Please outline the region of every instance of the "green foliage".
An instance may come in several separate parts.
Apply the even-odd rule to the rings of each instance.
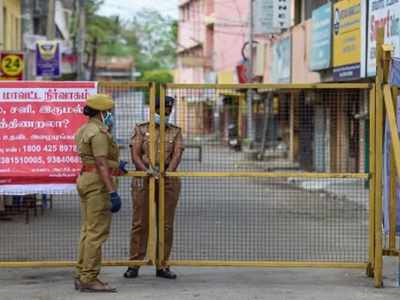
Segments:
[[[166,70],[156,70],[154,71],[147,71],[145,72],[143,77],[142,78],[143,81],[151,82],[155,82],[159,84],[173,83],[173,76],[170,71]]]
[[[116,56],[125,57],[129,56],[134,58],[137,71],[143,75],[139,80],[144,80],[144,76],[155,76],[157,80],[172,82],[172,75],[166,72],[158,71],[151,75],[146,72],[150,71],[174,68],[176,57],[177,21],[169,17],[162,16],[158,11],[145,9],[135,13],[130,21],[123,22],[117,17],[111,17],[101,16],[97,14],[99,8],[103,2],[102,0],[88,0],[86,4],[87,24],[87,37],[88,53],[90,53],[93,41],[97,39],[99,43],[97,51],[100,56]]]

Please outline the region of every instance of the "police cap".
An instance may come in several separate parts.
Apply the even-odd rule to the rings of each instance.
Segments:
[[[114,103],[112,99],[109,95],[105,94],[98,94],[90,96],[89,96],[86,101],[86,105],[94,110],[103,111],[109,110],[113,108]]]
[[[166,96],[165,99],[165,106],[168,107],[172,107],[174,104],[175,100],[174,98],[170,96]],[[158,109],[160,106],[160,97],[156,97],[155,106]]]

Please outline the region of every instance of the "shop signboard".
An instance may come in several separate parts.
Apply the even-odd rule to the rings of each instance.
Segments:
[[[375,76],[376,72],[376,36],[378,28],[384,28],[385,35],[384,42],[388,44],[392,44],[395,46],[393,55],[396,57],[400,57],[400,1],[398,0],[373,0],[369,1],[368,16],[367,49],[366,60],[367,66],[366,68],[367,76]]]
[[[312,25],[311,42],[311,46],[310,69],[313,71],[317,71],[329,68],[331,65],[331,43],[332,13],[332,6],[330,2],[316,9],[312,13]]]
[[[276,83],[290,83],[291,79],[291,36],[287,36],[273,44],[272,48],[273,52],[272,62],[270,75],[271,77],[271,82]]]
[[[24,54],[20,52],[12,52],[9,51],[5,52],[0,52],[0,80],[23,80],[24,72]]]
[[[361,0],[342,0],[334,4],[334,19],[333,42],[333,76],[335,81],[352,80],[360,78],[360,70],[361,66],[360,62],[361,56],[361,32],[360,28],[361,24]]]
[[[57,41],[38,41],[36,44],[36,76],[41,77],[49,77],[53,78],[61,76],[61,54],[60,43]]]

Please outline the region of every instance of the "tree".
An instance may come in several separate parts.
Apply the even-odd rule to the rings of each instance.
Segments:
[[[142,79],[143,81],[154,82],[160,84],[172,83],[173,81],[173,76],[170,71],[166,70],[157,70],[153,71],[146,71],[143,76]]]
[[[131,20],[124,23],[116,16],[109,17],[97,15],[99,7],[103,4],[103,0],[88,0],[86,5],[87,21],[87,40],[89,47],[87,50],[89,62],[93,47],[93,41],[98,41],[96,48],[99,55],[106,56],[133,57],[135,62],[137,71],[142,74],[140,80],[144,80],[145,74],[150,71],[169,69],[174,68],[176,57],[177,21],[171,18],[162,16],[158,11],[145,9],[136,13]],[[157,76],[163,80],[171,80],[172,75],[159,71]]]
[[[170,69],[174,67],[176,59],[177,22],[169,17],[162,16],[158,11],[145,9],[135,15],[129,27],[129,31],[136,36],[140,50],[141,50],[138,57],[136,57],[137,69],[143,74],[147,71],[163,69]]]

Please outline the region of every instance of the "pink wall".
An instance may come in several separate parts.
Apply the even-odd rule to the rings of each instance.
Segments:
[[[177,73],[176,76],[175,81],[178,83],[204,83],[204,69],[200,67],[196,67],[198,68],[179,68]]]
[[[311,20],[307,21],[292,28],[292,63],[292,72],[292,83],[312,83],[321,82],[319,73],[315,72],[311,72],[309,69],[309,60],[311,52]]]
[[[230,69],[234,70],[235,66],[241,59],[241,50],[242,46],[246,40],[248,32],[247,27],[249,3],[249,0],[243,0],[221,1],[214,1],[214,10],[216,22],[214,26],[214,53],[213,57],[214,65],[214,70],[217,72]]]
[[[180,17],[178,32],[178,51],[184,48],[190,48],[197,45],[205,42],[205,25],[204,27],[205,8],[206,8],[204,0],[193,0],[191,1],[186,1],[189,3],[183,7],[180,11]]]
[[[187,66],[182,64],[182,56],[191,57],[202,57],[206,56],[207,42],[206,28],[204,21],[207,10],[211,10],[210,4],[206,2],[211,0],[186,0],[181,2],[181,4],[186,3],[186,5],[180,7],[178,34],[178,45],[177,49],[178,53],[177,65],[177,69],[175,81],[182,83],[204,83],[204,66]]]

